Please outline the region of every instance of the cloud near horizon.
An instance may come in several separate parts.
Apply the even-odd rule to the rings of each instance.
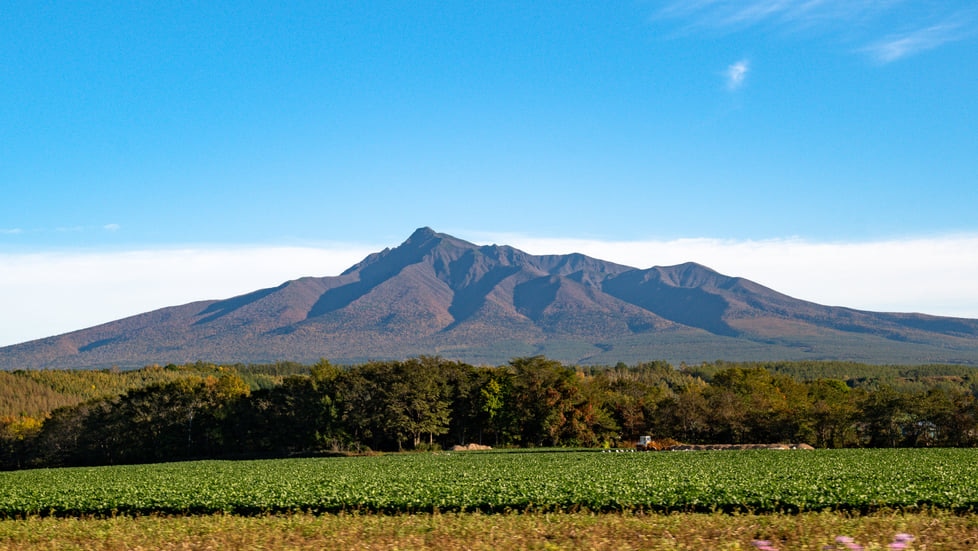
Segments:
[[[937,315],[978,318],[978,289],[974,285],[974,274],[978,272],[978,234],[853,243],[823,243],[794,239],[751,240],[693,239],[622,241],[536,238],[509,234],[485,234],[476,239],[461,233],[454,235],[481,244],[508,244],[532,254],[565,254],[574,252],[639,268],[695,261],[727,275],[744,277],[793,297],[829,305],[879,311],[920,312]],[[17,253],[0,255],[0,347],[59,334],[162,308],[202,300],[227,298],[306,276],[335,276],[384,246],[344,244],[318,247],[260,247],[192,248],[117,252]]]
[[[575,239],[544,239],[513,235],[496,235],[497,239],[533,254],[563,254],[575,252],[639,268],[673,265],[691,261],[705,265],[726,275],[743,277],[794,297],[827,305],[878,311],[915,312],[946,316],[978,318],[978,290],[974,285],[974,274],[978,272],[978,235],[956,235],[860,242],[816,242],[800,239],[732,240],[704,238],[634,241],[610,241]]]
[[[324,248],[302,247],[259,247],[193,248],[102,252],[0,253],[0,304],[4,305],[0,315],[0,346],[61,334],[165,307],[203,300],[228,298],[263,288],[273,287],[298,277],[336,275],[378,249],[351,245],[335,245]]]

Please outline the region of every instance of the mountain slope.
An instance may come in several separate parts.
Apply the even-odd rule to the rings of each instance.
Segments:
[[[717,359],[842,359],[894,363],[952,362],[978,364],[978,320],[870,312],[820,305],[793,298],[745,279],[726,276],[694,263],[641,270],[576,254],[536,256],[507,246],[480,246],[422,227],[396,248],[376,252],[336,277],[307,277],[225,300],[197,302],[158,310],[63,335],[0,348],[0,368],[141,366],[152,363],[310,361],[323,357],[342,363],[433,353],[470,362],[500,364],[515,356],[543,353],[556,359],[586,363],[630,362],[657,359],[692,362]]]

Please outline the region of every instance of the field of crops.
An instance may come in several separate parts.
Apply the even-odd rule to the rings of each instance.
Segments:
[[[978,450],[962,449],[921,450],[716,451],[708,452],[606,453],[589,451],[477,452],[251,461],[210,461],[149,465],[39,470],[0,473],[0,516],[8,518],[36,515],[60,516],[171,513],[211,513],[256,514],[274,512],[371,512],[394,513],[464,511],[500,512],[523,511],[687,511],[787,512],[829,510],[863,512],[884,509],[935,509],[972,512],[978,505]]]

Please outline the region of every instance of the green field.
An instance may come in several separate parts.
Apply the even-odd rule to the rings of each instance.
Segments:
[[[753,539],[768,539],[780,550],[825,550],[839,534],[851,536],[870,550],[885,550],[897,532],[915,535],[914,549],[972,550],[978,548],[978,449],[890,449],[886,450],[734,451],[623,453],[554,450],[413,454],[255,461],[209,461],[148,465],[34,470],[0,473],[0,549],[441,549],[559,549],[748,550]]]
[[[974,511],[978,502],[978,450],[968,449],[662,452],[654,453],[606,453],[591,451],[472,452],[249,461],[212,461],[108,467],[46,469],[0,473],[0,517],[225,513],[243,515],[289,512],[331,513],[508,512],[735,512],[740,513],[820,511],[869,512],[883,510],[917,510]]]

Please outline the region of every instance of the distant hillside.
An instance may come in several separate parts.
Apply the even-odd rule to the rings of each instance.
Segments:
[[[566,362],[605,364],[662,359],[677,363],[716,360],[845,360],[890,364],[953,363],[978,365],[978,320],[912,314],[880,313],[825,306],[796,299],[742,278],[726,276],[695,263],[638,269],[575,254],[536,256],[508,246],[480,246],[422,227],[396,248],[376,252],[336,277],[307,277],[225,300],[204,301],[166,308],[58,336],[0,348],[0,368],[82,368],[195,362],[266,363],[281,360],[312,362],[324,356],[335,363],[353,363],[373,359],[400,359],[425,353],[477,364],[501,364],[513,357],[541,354]]]

